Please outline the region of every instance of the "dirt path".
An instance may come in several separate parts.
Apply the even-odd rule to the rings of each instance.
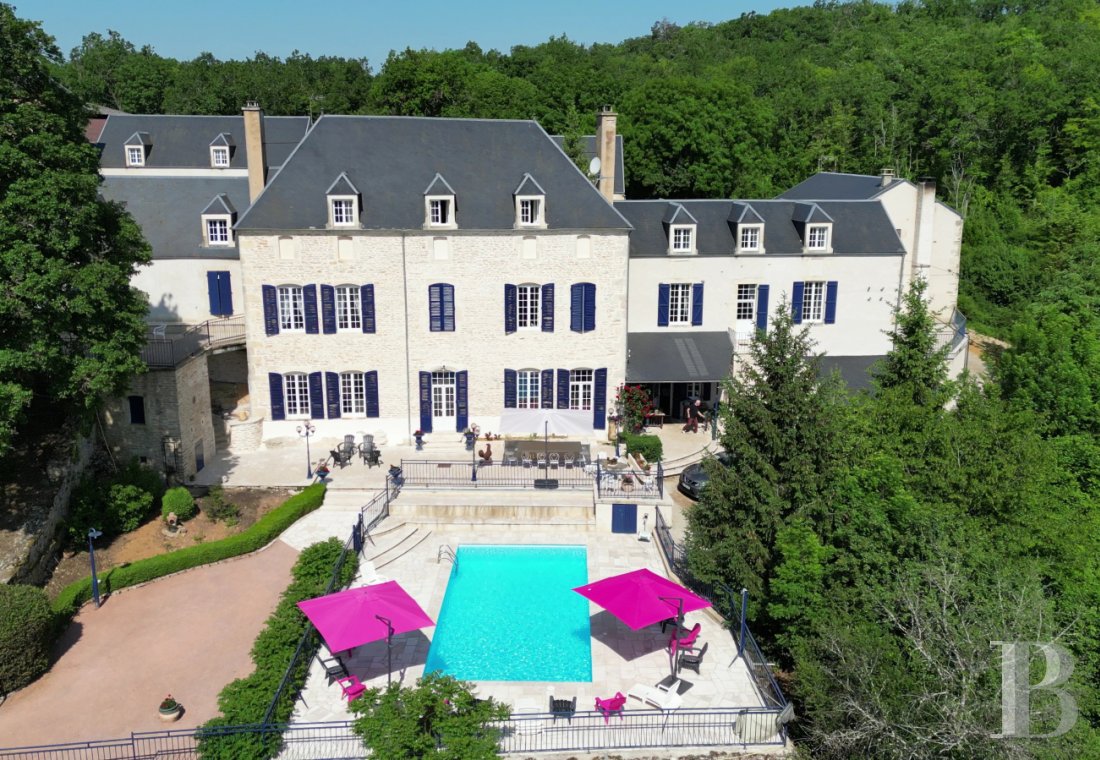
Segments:
[[[264,550],[242,558],[199,568],[113,595],[100,609],[85,605],[59,643],[58,658],[48,674],[0,703],[0,747],[20,746],[129,736],[129,732],[194,727],[217,715],[216,695],[229,682],[253,671],[249,649],[290,580],[290,570],[297,557],[295,550],[279,540]],[[156,713],[160,701],[170,692],[187,709],[178,723],[163,724]]]

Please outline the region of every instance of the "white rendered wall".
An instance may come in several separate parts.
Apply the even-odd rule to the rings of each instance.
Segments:
[[[181,323],[194,324],[211,319],[207,275],[208,271],[229,271],[235,314],[243,313],[242,300],[241,267],[239,261],[231,259],[164,259],[152,261],[149,266],[140,268],[131,281],[133,286],[146,293],[150,306],[149,321],[163,323]]]

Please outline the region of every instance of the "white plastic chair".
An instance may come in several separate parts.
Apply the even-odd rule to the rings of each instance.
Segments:
[[[551,452],[549,455],[549,465],[554,468],[559,468],[559,460],[560,460],[558,452]]]

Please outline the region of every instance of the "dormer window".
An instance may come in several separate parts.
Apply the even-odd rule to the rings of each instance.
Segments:
[[[832,253],[832,234],[833,219],[817,203],[807,202],[796,202],[793,207],[792,220],[801,236],[803,244],[803,253]]]
[[[540,223],[542,218],[541,208],[541,199],[537,198],[523,198],[519,200],[519,223],[523,225],[535,225]]]
[[[222,146],[211,147],[211,166],[214,168],[227,168],[230,163],[230,156],[228,147]]]
[[[672,226],[671,231],[672,240],[671,249],[673,252],[684,253],[690,253],[694,248],[694,227],[687,225],[681,226]]]
[[[429,223],[434,226],[443,226],[451,223],[451,200],[448,198],[428,198],[429,210]]]
[[[230,218],[221,216],[217,217],[208,216],[204,218],[206,233],[206,244],[209,246],[227,246],[232,244],[230,228]]]
[[[530,174],[525,174],[523,180],[514,193],[516,208],[516,227],[546,227],[545,206],[545,193],[541,187]]]
[[[828,225],[809,225],[807,228],[807,237],[806,244],[807,250],[818,251],[824,251],[829,249],[829,229]]]
[[[424,192],[425,200],[425,227],[440,228],[457,228],[455,200],[455,192],[440,174],[436,173],[432,181]]]
[[[328,226],[345,228],[360,226],[360,194],[345,173],[341,173],[326,192],[328,207]]]
[[[760,252],[762,249],[762,243],[763,225],[741,225],[739,228],[738,251],[751,252]]]
[[[668,253],[673,254],[695,254],[697,249],[697,221],[682,204],[674,202],[669,204],[662,221],[666,231],[668,243]]]
[[[149,134],[145,132],[136,132],[124,142],[125,159],[127,167],[141,167],[145,166],[149,149],[152,144]]]
[[[221,247],[234,245],[232,229],[236,213],[234,208],[225,194],[218,194],[203,211],[201,215],[203,235],[203,245],[207,247]]]
[[[750,204],[743,202],[733,202],[728,220],[734,239],[736,253],[764,253],[764,220],[756,210]]]

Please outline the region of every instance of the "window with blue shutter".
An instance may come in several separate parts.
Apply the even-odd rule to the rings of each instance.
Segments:
[[[606,425],[607,368],[595,369],[594,376],[593,399],[593,412],[594,418],[593,425],[594,429],[601,430],[605,429]]]
[[[757,290],[756,309],[756,326],[757,330],[766,332],[767,328],[768,309],[770,285],[763,284],[758,286]]]
[[[703,322],[703,299],[704,283],[696,283],[692,285],[692,299],[691,310],[692,308],[691,322],[692,326],[701,326]]]
[[[379,401],[378,374],[377,370],[364,373],[366,412],[367,418],[376,418],[380,416]]]
[[[793,320],[794,324],[802,324],[802,313],[804,290],[804,282],[798,281],[793,283],[792,300],[791,305]]]
[[[262,299],[263,303],[265,332],[268,336],[279,334],[279,322],[277,292],[277,287],[269,285],[262,285]]]
[[[453,285],[442,283],[429,285],[429,301],[430,331],[455,331],[455,316],[454,289]]]
[[[542,409],[554,409],[554,369],[549,369],[541,371],[540,382],[540,394],[541,398],[540,403]]]
[[[310,400],[310,416],[314,419],[324,419],[324,410],[323,381],[321,372],[309,373],[308,379]]]
[[[334,372],[325,372],[326,400],[326,405],[327,417],[330,419],[336,419],[341,417],[340,389],[340,381],[339,374]]]
[[[566,369],[557,369],[557,392],[556,396],[558,409],[569,409],[570,405],[569,403],[570,371]]]
[[[272,420],[285,420],[285,407],[283,381],[282,375],[277,373],[269,373],[270,407]]]
[[[571,286],[571,318],[570,327],[572,331],[584,333],[595,330],[595,285],[591,283],[576,283]]]
[[[208,281],[208,292],[210,304],[210,313],[214,316],[228,316],[233,314],[232,296],[230,278],[230,271],[208,271],[207,275]]]
[[[376,333],[375,302],[374,288],[373,284],[361,285],[361,298],[362,330],[365,333]]]
[[[517,374],[516,370],[504,369],[504,408],[517,408]]]
[[[554,284],[544,284],[541,289],[541,306],[542,328],[543,332],[554,332]]]
[[[659,284],[658,301],[658,312],[657,325],[663,327],[669,325],[670,295],[670,285],[666,283]]]
[[[432,432],[432,377],[430,372],[419,372],[419,381],[420,430],[425,433]]]
[[[825,324],[834,324],[836,321],[836,313],[838,289],[838,281],[828,281],[826,287],[825,313],[824,320]]]
[[[335,299],[335,288],[330,285],[320,285],[321,305],[322,329],[324,334],[332,334],[336,333]]]
[[[513,284],[504,284],[504,327],[506,335],[516,332],[517,328],[517,287]]]
[[[455,373],[456,389],[456,429],[459,433],[465,431],[468,426],[469,413],[468,404],[468,371],[459,371]]]
[[[316,285],[311,284],[303,286],[303,298],[305,322],[305,332],[308,334],[319,334],[318,313],[318,307],[317,290]]]

